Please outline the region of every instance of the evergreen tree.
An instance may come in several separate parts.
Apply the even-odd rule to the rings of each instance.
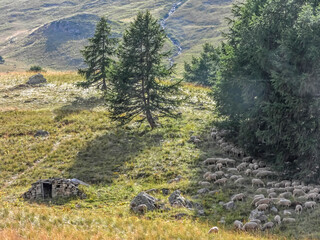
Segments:
[[[140,12],[123,35],[123,40],[118,52],[119,62],[113,77],[113,93],[109,97],[112,118],[123,123],[129,122],[138,115],[143,115],[142,121],[146,119],[152,128],[156,127],[156,122],[154,118],[164,116],[175,116],[174,110],[179,102],[174,95],[177,91],[180,82],[169,84],[160,80],[170,77],[174,69],[163,63],[163,59],[169,56],[171,52],[161,52],[167,37],[164,30],[160,25],[157,20],[153,18],[149,11],[144,12]]]
[[[111,37],[111,28],[108,23],[106,18],[102,17],[98,23],[96,27],[95,33],[93,37],[89,39],[89,45],[84,48],[81,52],[84,58],[84,61],[88,67],[83,69],[79,69],[78,73],[86,78],[86,81],[78,83],[78,85],[84,87],[88,87],[94,85],[103,90],[107,90],[107,83],[108,77],[110,73],[110,68],[113,62],[111,57],[115,54],[115,49],[114,47],[117,41],[117,40]]]
[[[0,64],[4,64],[5,61],[1,55],[0,58]]]
[[[210,86],[215,83],[217,71],[218,71],[219,61],[219,53],[218,49],[215,49],[211,44],[207,43],[203,45],[203,50],[200,56],[201,57],[192,57],[192,59],[191,63],[186,63],[185,61],[184,70],[185,70],[184,75],[184,80],[188,82],[192,82],[200,84],[206,86]]]
[[[320,6],[319,1],[311,0],[294,0],[266,1],[247,0],[243,3],[236,5],[233,9],[234,17],[227,38],[227,42],[220,58],[220,68],[219,79],[215,87],[214,96],[219,112],[233,122],[239,134],[240,143],[252,153],[257,154],[277,154],[272,160],[276,160],[281,166],[291,166],[291,169],[313,169],[312,174],[308,175],[309,179],[319,176],[320,154],[318,140],[320,136],[320,100],[319,96],[320,88]],[[299,172],[305,174],[304,170]]]

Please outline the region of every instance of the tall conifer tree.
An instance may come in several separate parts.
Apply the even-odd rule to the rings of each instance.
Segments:
[[[102,17],[98,23],[96,27],[96,31],[93,37],[89,39],[89,43],[81,52],[84,58],[84,61],[88,67],[83,69],[79,69],[78,73],[86,78],[86,81],[78,83],[78,85],[84,87],[88,87],[94,85],[103,90],[107,90],[107,79],[109,74],[109,70],[113,61],[111,57],[115,54],[115,45],[117,40],[111,37],[111,28],[108,23],[106,18]]]
[[[168,66],[168,64],[164,64],[163,59],[169,56],[171,52],[161,52],[167,37],[164,30],[160,25],[157,19],[153,18],[149,11],[145,12],[140,12],[123,35],[123,41],[119,49],[119,62],[116,73],[113,79],[113,93],[110,97],[111,116],[115,120],[119,120],[123,123],[129,122],[138,115],[143,115],[143,120],[147,120],[152,129],[157,126],[155,117],[168,116],[175,116],[174,111],[179,102],[174,95],[178,89],[179,82],[171,84],[164,83],[160,80],[168,77],[172,74],[173,68]]]

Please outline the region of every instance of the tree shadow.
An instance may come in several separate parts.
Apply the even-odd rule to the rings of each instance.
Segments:
[[[103,106],[105,106],[105,101],[103,96],[101,97],[91,97],[89,98],[77,97],[76,96],[74,101],[67,105],[65,105],[60,108],[54,110],[55,117],[55,121],[59,121],[65,117],[73,113],[79,112],[83,110],[91,110],[96,107]]]
[[[159,146],[163,137],[160,133],[142,132],[137,129],[132,130],[126,130],[128,129],[118,127],[103,135],[96,138],[90,142],[78,153],[73,166],[68,171],[70,177],[79,179],[90,184],[108,184],[113,182],[113,181],[124,168],[128,169],[131,165],[124,167],[126,162],[129,162],[139,155],[142,150],[146,148],[150,148],[154,146]]]

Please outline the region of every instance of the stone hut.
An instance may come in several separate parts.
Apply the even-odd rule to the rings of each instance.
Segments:
[[[51,179],[43,180],[38,180],[37,182],[33,183],[31,188],[21,196],[27,200],[37,200],[52,199],[62,197],[68,197],[77,196],[83,198],[85,198],[85,194],[79,190],[78,185],[82,183],[80,180],[74,179],[49,178]]]

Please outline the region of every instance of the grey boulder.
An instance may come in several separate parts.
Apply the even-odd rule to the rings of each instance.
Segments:
[[[42,83],[46,83],[47,81],[41,73],[38,73],[38,74],[31,76],[27,82],[27,84],[32,85],[40,84]]]

